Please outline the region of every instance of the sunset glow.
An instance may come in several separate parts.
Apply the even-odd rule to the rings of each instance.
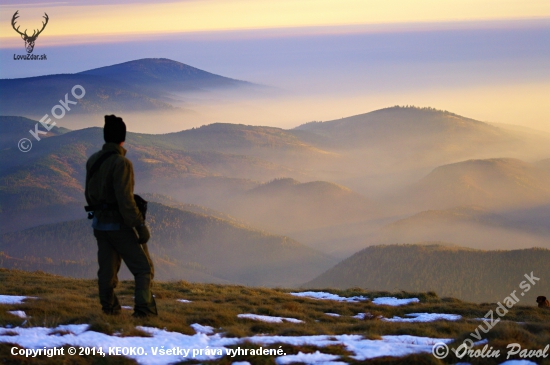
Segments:
[[[445,22],[529,18],[541,18],[550,16],[550,2],[541,0],[527,1],[508,1],[504,2],[495,0],[474,1],[452,0],[443,1],[431,0],[412,1],[404,0],[392,1],[376,0],[303,0],[299,1],[287,0],[270,1],[244,0],[207,0],[148,4],[144,3],[128,4],[68,6],[60,2],[58,6],[44,5],[5,5],[1,7],[0,39],[3,47],[11,46],[14,38],[9,19],[16,10],[20,10],[21,16],[18,23],[31,30],[46,8],[52,21],[43,37],[86,36],[99,36],[191,32],[254,29],[371,24],[384,24],[418,22]]]

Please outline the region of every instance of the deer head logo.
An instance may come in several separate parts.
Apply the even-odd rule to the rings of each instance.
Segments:
[[[45,12],[45,22],[43,21],[43,25],[41,30],[34,30],[31,36],[27,35],[27,29],[23,33],[19,31],[19,25],[16,29],[16,19],[19,18],[17,10],[12,18],[12,26],[14,30],[18,33],[25,42],[25,47],[28,54],[32,53],[34,48],[35,42],[40,33],[43,31],[47,24],[49,19],[48,15]]]

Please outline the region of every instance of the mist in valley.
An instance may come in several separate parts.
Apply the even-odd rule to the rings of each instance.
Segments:
[[[547,26],[539,22],[495,23],[486,30],[475,22],[458,28],[418,29],[412,32],[359,30],[302,34],[300,30],[263,37],[220,39],[212,33],[199,43],[193,36],[143,42],[173,50],[144,55],[123,41],[108,46],[92,44],[79,50],[91,57],[105,46],[136,57],[131,63],[109,54],[113,65],[91,70],[74,69],[72,75],[58,75],[55,95],[45,95],[32,106],[22,108],[23,83],[46,82],[42,79],[1,80],[20,89],[5,95],[5,109],[1,155],[0,184],[3,262],[18,268],[47,270],[45,258],[20,259],[26,252],[41,244],[39,237],[47,237],[50,243],[70,246],[76,228],[86,227],[83,190],[86,159],[102,147],[103,115],[114,113],[124,118],[129,132],[124,146],[136,172],[136,193],[144,195],[154,208],[151,218],[154,233],[151,246],[163,278],[174,279],[183,276],[199,281],[294,287],[314,279],[337,263],[371,246],[435,242],[482,250],[508,250],[541,247],[550,249],[550,134],[547,123],[550,113],[545,99],[548,93],[547,50],[541,50]],[[57,100],[57,91],[63,96],[73,79],[88,81],[86,98],[56,124],[69,130],[47,135],[24,155],[14,146]],[[70,275],[85,277],[94,271],[87,247],[75,253]],[[195,72],[204,78],[184,91],[172,80]],[[280,279],[258,274],[267,262]],[[68,257],[52,258],[62,264],[51,271],[62,274]],[[247,251],[254,252],[240,268],[238,261]],[[224,264],[224,257],[232,257],[231,265]],[[183,60],[207,72],[182,64]],[[63,48],[50,48],[63,56]]]

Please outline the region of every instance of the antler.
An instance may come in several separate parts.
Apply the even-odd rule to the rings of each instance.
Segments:
[[[43,26],[41,30],[36,33],[36,38],[42,31],[43,31],[46,26],[48,22],[49,18],[46,12],[44,17],[43,15],[43,18],[45,18],[45,23],[43,20]],[[33,34],[33,36],[34,38],[35,34]]]
[[[18,33],[23,36],[27,36],[26,31],[25,29],[25,33],[21,33],[19,30],[20,25],[17,28],[15,27],[16,23],[16,19],[19,18],[18,13],[18,11],[16,11],[13,16],[12,19],[12,26],[14,30]]]

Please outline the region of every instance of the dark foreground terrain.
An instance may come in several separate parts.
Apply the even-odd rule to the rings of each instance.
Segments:
[[[147,329],[156,328],[190,337],[196,335],[192,324],[211,326],[215,334],[211,334],[210,340],[218,335],[225,339],[259,338],[259,334],[280,337],[281,342],[264,345],[264,348],[282,348],[286,354],[316,353],[337,355],[337,361],[353,364],[367,362],[357,359],[351,348],[341,345],[288,344],[285,339],[316,335],[338,336],[356,334],[371,340],[379,340],[388,335],[405,335],[456,340],[448,344],[450,348],[456,347],[484,322],[477,320],[498,307],[496,303],[474,304],[451,298],[439,298],[436,293],[382,292],[370,292],[363,290],[323,290],[343,297],[364,296],[370,299],[356,302],[312,299],[290,295],[290,290],[257,288],[231,285],[195,284],[183,281],[155,283],[154,291],[160,314],[156,319],[132,319],[130,310],[124,310],[120,316],[106,316],[101,313],[98,303],[95,281],[74,279],[42,273],[0,269],[0,294],[33,296],[19,304],[0,304],[0,364],[135,364],[134,360],[121,356],[67,356],[27,358],[11,354],[10,337],[16,343],[20,338],[17,331],[34,327],[56,327],[69,324],[89,324],[88,330],[109,335],[115,340],[126,337],[152,337]],[[550,342],[550,310],[543,310],[531,305],[517,305],[509,310],[501,320],[487,333],[478,331],[494,350],[501,349],[499,359],[457,359],[452,353],[442,361],[426,352],[399,357],[385,356],[367,360],[374,364],[439,364],[466,361],[472,364],[500,364],[506,360],[506,345],[518,342],[523,348],[542,349]],[[391,322],[384,320],[396,316],[405,318],[407,313],[439,313],[461,315],[459,320],[440,320],[429,322]],[[239,361],[247,361],[252,364],[276,364],[276,356],[245,355],[232,357],[225,355],[210,361],[199,361],[205,364],[228,364]],[[372,300],[379,297],[418,298],[419,302],[395,307],[375,304]],[[238,317],[242,313],[290,318],[303,321],[299,323],[288,322],[269,323]],[[119,284],[118,292],[123,305],[132,306],[133,282],[125,282]],[[251,349],[261,346],[244,339],[239,347]],[[24,311],[28,318],[20,318],[7,311]],[[58,330],[50,336],[69,336],[69,331]],[[191,302],[178,302],[180,298]],[[185,363],[198,363],[191,359]],[[229,344],[226,348],[237,348]]]

